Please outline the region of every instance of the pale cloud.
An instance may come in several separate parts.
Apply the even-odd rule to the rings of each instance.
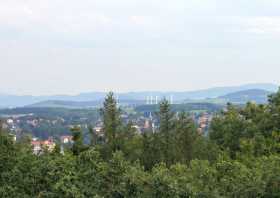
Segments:
[[[29,6],[24,6],[23,9],[26,14],[31,15],[33,14],[33,10],[28,7]]]
[[[232,33],[237,33],[244,34],[250,33],[248,34],[262,35],[271,36],[269,37],[274,38],[280,36],[280,16],[233,16],[227,17],[227,16],[220,20],[220,22],[225,25],[224,26],[225,28],[225,32]]]
[[[151,22],[151,20],[149,20],[149,17],[143,16],[130,16],[129,19],[130,22],[137,25],[144,25],[148,23],[149,22]]]
[[[279,59],[278,54],[280,43],[279,37],[280,31],[280,0],[256,0],[252,1],[238,0],[117,0],[0,0],[0,56],[1,64],[0,93],[10,91],[25,93],[62,93],[74,91],[78,92],[82,91],[115,89],[123,91],[144,89],[179,90],[201,88],[219,85],[272,81],[279,82]]]
[[[247,20],[248,26],[248,32],[259,34],[269,34],[277,36],[280,36],[280,17],[255,17]]]

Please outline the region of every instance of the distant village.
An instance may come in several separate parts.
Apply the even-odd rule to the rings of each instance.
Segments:
[[[80,124],[76,121],[72,124],[68,122],[62,117],[58,117],[50,119],[43,118],[33,114],[19,114],[15,115],[11,115],[7,116],[1,118],[2,122],[2,128],[8,130],[13,137],[16,142],[20,138],[25,134],[31,135],[31,145],[33,149],[34,154],[39,154],[45,150],[52,151],[55,147],[58,142],[61,146],[61,152],[63,152],[63,146],[66,145],[72,144],[73,138],[71,134],[70,130],[75,126],[88,130],[89,127],[92,127],[95,133],[100,137],[104,137],[103,125],[102,121],[99,119],[96,120],[94,124],[86,122],[88,118],[80,118]],[[133,127],[138,134],[148,131],[155,132],[159,125],[157,117],[151,112],[146,112],[142,115],[131,115],[127,113],[123,113],[121,116],[125,124],[132,120]],[[206,135],[213,116],[211,113],[202,112],[204,113],[192,114],[190,116],[198,126],[198,133],[202,135]],[[46,135],[43,133],[50,134],[45,132],[43,128],[40,128],[41,126],[46,124],[55,130],[60,129],[60,125],[64,127],[62,132],[56,133],[53,135]],[[44,137],[37,137],[36,133],[44,134]]]

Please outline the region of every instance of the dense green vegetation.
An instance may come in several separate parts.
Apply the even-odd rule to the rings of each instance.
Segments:
[[[98,110],[94,109],[77,109],[57,108],[44,108],[27,107],[23,108],[5,109],[1,109],[0,112],[1,115],[8,115],[6,116],[12,115],[33,114],[33,115],[38,117],[47,119],[51,119],[59,117],[63,118],[69,124],[73,122],[80,122],[80,118],[86,118],[92,120],[96,119],[98,116]]]
[[[193,112],[216,112],[221,110],[224,106],[223,104],[219,104],[204,102],[197,102],[195,103],[177,104],[173,104],[171,108],[172,111],[176,111],[176,112],[180,111]],[[134,109],[138,112],[154,112],[159,111],[159,106],[157,105],[141,105],[139,106],[138,106]]]
[[[211,123],[209,137],[199,136],[194,122],[183,112],[177,116],[173,114],[169,103],[165,99],[160,103],[158,115],[161,126],[154,132],[148,130],[142,135],[136,134],[131,123],[125,124],[121,122],[119,109],[117,108],[116,101],[111,93],[107,96],[101,114],[103,119],[105,135],[103,139],[96,139],[97,135],[91,130],[91,143],[86,145],[83,141],[83,135],[78,126],[72,129],[74,140],[73,146],[62,155],[57,147],[53,152],[45,152],[39,156],[32,154],[27,138],[15,143],[4,130],[0,131],[0,197],[114,197],[118,198],[125,197],[180,197],[280,197],[280,91],[269,97],[268,105],[260,105],[249,103],[244,107],[236,107],[229,104],[226,110],[217,115]]]

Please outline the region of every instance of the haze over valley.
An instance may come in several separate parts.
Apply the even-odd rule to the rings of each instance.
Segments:
[[[159,103],[163,98],[172,99],[174,103],[201,102],[216,102],[225,103],[229,102],[238,103],[245,103],[249,101],[254,101],[258,103],[266,103],[266,99],[269,94],[277,91],[279,87],[275,84],[263,83],[264,84],[250,84],[238,86],[209,88],[209,89],[180,92],[171,91],[169,92],[157,91],[135,92],[115,93],[118,99],[121,104],[133,104],[137,105],[142,104]],[[25,96],[0,94],[0,107],[5,108],[30,106],[37,107],[68,107],[77,108],[94,107],[102,105],[102,103],[107,93],[105,92],[91,92],[87,93],[82,93],[78,95],[63,95],[43,96],[39,96],[23,95]],[[238,98],[234,98],[230,94],[236,94]]]

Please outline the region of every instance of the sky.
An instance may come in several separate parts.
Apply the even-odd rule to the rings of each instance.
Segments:
[[[280,45],[280,0],[256,0],[252,1],[238,0],[100,0],[0,0],[0,93],[44,95],[57,94],[74,94],[82,92],[114,90],[118,92],[159,90],[164,91],[185,91],[220,86],[229,86],[250,83],[275,83],[280,84],[280,61],[279,57]]]

